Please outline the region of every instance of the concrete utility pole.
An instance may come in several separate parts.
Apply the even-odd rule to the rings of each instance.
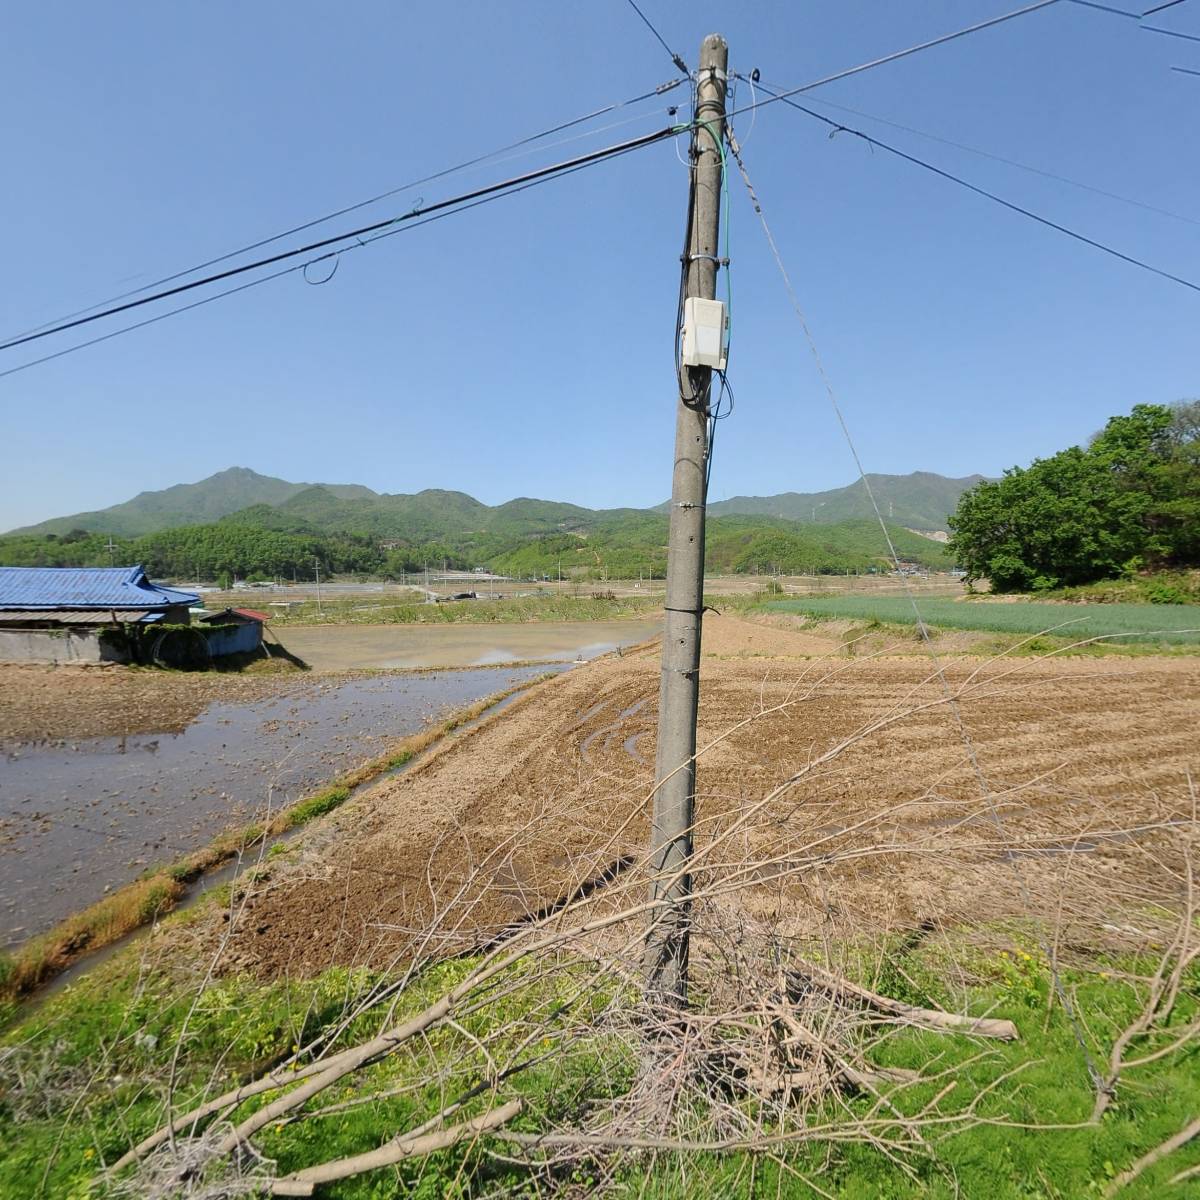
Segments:
[[[316,586],[316,590],[318,609],[319,614],[323,614],[322,599],[320,585],[320,575],[319,560],[315,558],[314,559]]]
[[[680,367],[670,521],[654,801],[651,834],[651,901],[657,905],[651,912],[644,953],[645,983],[650,1001],[679,1007],[687,1002],[691,878],[688,870],[693,848],[696,730],[703,603],[706,485],[711,368]],[[685,296],[715,300],[726,98],[728,46],[722,37],[710,34],[702,43],[697,76],[695,119],[699,122],[694,133]]]

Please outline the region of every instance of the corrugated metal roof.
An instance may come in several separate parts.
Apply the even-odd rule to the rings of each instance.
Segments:
[[[0,608],[0,627],[24,623],[32,623],[85,626],[110,624],[114,621],[121,623],[148,623],[162,620],[163,613],[141,609],[127,610],[116,609],[108,610],[95,609],[90,610],[40,609],[21,610]]]
[[[0,567],[0,609],[39,610],[62,609],[153,609],[196,603],[199,597],[195,593],[157,586],[148,581],[141,565],[117,568],[40,568]]]
[[[257,622],[264,623],[271,619],[269,615],[256,610],[245,608],[235,608],[231,611]]]
[[[197,617],[200,622],[212,623],[224,620],[228,620],[230,616],[239,616],[249,621],[264,623],[271,619],[269,615],[251,609],[227,607],[221,610],[207,611]]]

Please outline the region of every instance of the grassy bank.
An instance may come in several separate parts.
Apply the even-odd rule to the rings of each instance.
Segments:
[[[455,601],[436,604],[414,603],[366,603],[362,600],[324,602],[319,611],[316,602],[303,602],[272,617],[272,626],[330,624],[403,624],[504,623],[594,621],[652,614],[661,609],[662,597],[610,597],[602,593],[577,596],[550,594],[511,599]]]
[[[1098,637],[1112,637],[1116,643],[1172,647],[1200,645],[1200,607],[1150,604],[1084,604],[1068,605],[1030,602],[960,601],[919,597],[918,606],[923,620],[930,627],[992,632],[1024,637],[1048,632],[1069,642]],[[818,618],[876,621],[901,625],[917,624],[912,604],[907,597],[850,596],[838,598],[802,598],[767,602],[767,611],[798,613]]]
[[[415,734],[398,740],[385,752],[338,776],[333,782],[277,813],[271,820],[224,833],[204,847],[173,863],[150,869],[141,878],[66,919],[47,932],[31,939],[12,954],[0,953],[0,1010],[30,993],[87,954],[102,949],[171,911],[186,893],[189,884],[240,855],[258,851],[264,842],[284,835],[340,807],[359,788],[411,762],[417,756],[507,698],[551,676],[544,675],[482,699]]]
[[[877,1066],[941,1072],[938,1080],[892,1092],[888,1103],[910,1118],[932,1103],[952,1120],[929,1128],[923,1152],[889,1155],[856,1139],[780,1144],[771,1152],[606,1153],[544,1169],[537,1183],[504,1145],[471,1139],[431,1156],[319,1189],[326,1200],[595,1194],[661,1200],[731,1200],[828,1195],[851,1199],[1069,1200],[1102,1195],[1117,1175],[1200,1113],[1200,1078],[1188,1053],[1166,1055],[1138,1069],[1100,1124],[1087,1124],[1094,1096],[1082,1050],[1062,1009],[1050,1003],[1049,969],[1019,936],[988,948],[894,945],[885,960],[887,980],[868,970],[863,980],[904,999],[1013,1020],[1021,1040],[983,1047],[975,1040],[903,1028],[874,1047]],[[323,1031],[348,1018],[333,1050],[373,1033],[373,1018],[352,1016],[356,1005],[387,980],[364,969],[333,968],[310,980],[262,984],[240,977],[213,982],[195,999],[201,967],[146,966],[127,953],[53,1000],[0,1041],[0,1196],[25,1199],[103,1195],[99,1172],[162,1120],[168,1081],[174,1078],[174,1112],[277,1064],[299,1069],[311,1061],[304,1048]],[[635,1001],[610,990],[579,999],[576,970],[512,980],[498,999],[402,1054],[386,1056],[358,1084],[323,1098],[326,1115],[291,1116],[266,1128],[257,1141],[280,1175],[326,1158],[363,1152],[436,1113],[447,1097],[430,1069],[442,1064],[460,1080],[489,1074],[478,1039],[489,1038],[494,1055],[530,1043],[538,1052],[501,1088],[501,1098],[521,1097],[526,1111],[508,1128],[533,1134],[568,1125],[632,1086],[638,1062],[598,1014]],[[1103,1063],[1110,1041],[1140,1010],[1154,962],[1126,957],[1064,974],[1094,1056]],[[1200,1159],[1195,1142],[1165,1157],[1120,1193],[1131,1200],[1195,1194],[1168,1181]],[[462,959],[426,969],[398,1000],[397,1017],[419,1010],[465,976],[474,960]],[[871,1109],[870,1096],[848,1093],[812,1114],[812,1125],[846,1121]],[[1165,1038],[1185,1030],[1198,1014],[1194,971]],[[955,1120],[974,1102],[981,1122],[955,1132]],[[462,1110],[468,1116],[497,1103],[487,1091]],[[252,1099],[234,1115],[239,1118],[263,1103]],[[800,1181],[807,1176],[821,1184],[815,1193]],[[386,1098],[363,1104],[371,1091]]]
[[[1163,605],[1200,604],[1200,570],[1174,570],[1136,575],[1127,579],[1109,580],[1036,594],[1030,598],[1077,602],[1110,604],[1115,603],[1134,603]]]

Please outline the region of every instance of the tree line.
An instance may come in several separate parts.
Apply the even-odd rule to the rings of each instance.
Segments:
[[[963,494],[950,521],[952,537],[948,547],[970,580],[988,579],[994,592],[1009,592],[1077,586],[1154,569],[1200,565],[1200,399],[1169,406],[1138,404],[1129,415],[1113,416],[1086,447],[1073,446],[1024,468],[1012,467],[999,480],[982,482]]]
[[[223,582],[238,579],[312,579],[318,566],[322,573],[397,578],[444,566],[463,571],[478,566],[519,578],[584,578],[663,576],[666,568],[667,516],[660,514],[628,514],[587,532],[499,534],[488,531],[448,534],[436,540],[381,539],[367,534],[272,527],[265,522],[282,524],[278,513],[247,510],[253,520],[235,516],[210,524],[172,528],[134,538],[114,539],[111,552],[108,535],[78,529],[62,535],[16,535],[0,538],[0,566],[100,566],[141,563],[153,578]],[[878,525],[864,520],[817,526],[764,517],[729,516],[711,520],[706,554],[709,570],[727,573],[841,573],[887,569],[888,563]],[[934,568],[950,565],[941,545],[896,527],[891,531],[902,555]]]

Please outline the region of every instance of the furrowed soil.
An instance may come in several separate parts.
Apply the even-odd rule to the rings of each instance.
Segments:
[[[849,658],[839,641],[816,632],[717,615],[705,621],[699,742],[697,801],[696,885],[731,884],[746,918],[769,920],[786,936],[813,938],[1042,916],[1093,940],[1164,896],[1161,866],[1171,822],[1192,814],[1189,780],[1199,778],[1200,660],[1181,658],[943,658],[944,682],[907,641],[891,656]],[[625,869],[642,854],[647,839],[660,671],[656,647],[591,663],[536,686],[499,715],[310,828],[290,855],[253,886],[220,969],[269,977],[312,973],[336,963],[384,966],[398,959],[468,950],[582,887],[604,886],[606,904],[628,906],[644,899],[644,877]],[[976,762],[966,750],[946,689],[955,694]],[[223,918],[214,912],[199,937],[215,936]]]

